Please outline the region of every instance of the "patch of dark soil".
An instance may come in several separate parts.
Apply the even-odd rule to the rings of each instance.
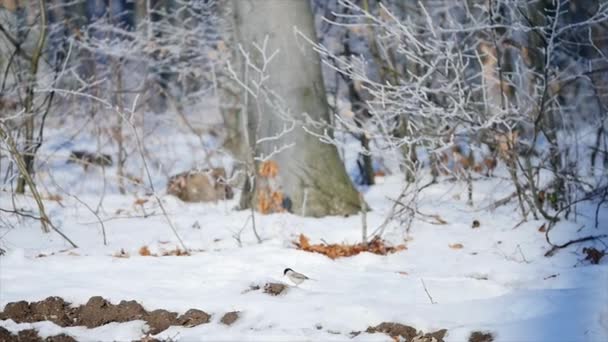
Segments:
[[[161,309],[157,309],[147,314],[145,319],[150,328],[150,333],[154,335],[167,329],[169,326],[178,324],[177,319],[177,313]]]
[[[444,342],[444,338],[447,333],[447,329],[443,329],[430,333],[424,333],[410,326],[398,323],[390,322],[384,322],[374,327],[370,327],[364,332],[371,333],[376,333],[378,332],[387,334],[393,338],[400,337],[409,342]],[[356,336],[361,332],[351,332],[351,336]]]
[[[447,329],[441,329],[437,331],[432,333],[428,333],[423,336],[427,337],[431,337],[434,338],[439,342],[439,341],[443,341],[447,333]]]
[[[78,342],[74,338],[68,335],[64,334],[61,334],[57,335],[48,337],[43,341],[47,342]]]
[[[134,342],[162,342],[162,341],[153,337],[148,334],[148,335],[145,336],[138,340],[131,341]]]
[[[284,284],[278,283],[266,283],[264,287],[264,293],[270,294],[271,295],[276,296],[284,292],[287,288],[288,287]]]
[[[401,336],[407,341],[411,341],[415,337],[418,335],[416,329],[410,326],[405,325],[398,323],[387,322],[383,322],[375,327],[370,327],[365,331],[368,333],[374,333],[379,332],[384,333],[392,337]]]
[[[116,315],[117,322],[125,322],[133,320],[143,320],[147,312],[140,304],[133,300],[129,301],[122,300],[116,307],[117,310]]]
[[[237,311],[233,311],[235,312],[229,312],[225,314],[224,315],[221,319],[221,323],[222,323],[229,326],[233,324],[239,317],[239,312]]]
[[[210,315],[203,311],[195,309],[190,309],[185,313],[178,318],[177,320],[180,325],[187,327],[192,327],[207,323],[210,321],[211,315]]]
[[[5,306],[4,311],[0,315],[0,319],[4,320],[8,319],[12,319],[14,321],[18,323],[31,322],[30,319],[31,315],[30,306],[28,302],[24,301],[15,302],[9,303]]]
[[[17,339],[19,341],[26,341],[30,342],[39,341],[43,341],[43,340],[38,334],[37,330],[33,329],[28,329],[26,330],[22,330],[18,332]]]
[[[30,306],[31,314],[30,319],[35,322],[48,320],[60,326],[64,327],[72,325],[77,315],[77,309],[71,308],[69,304],[59,297],[49,297],[42,301],[31,303]]]
[[[112,322],[126,322],[134,320],[147,320],[148,313],[146,311],[140,304],[135,301],[121,301],[118,305],[114,305],[108,301],[99,296],[95,296],[90,298],[86,304],[80,307],[80,314],[75,325],[83,325],[89,328],[97,327]]]
[[[85,326],[89,328],[95,328],[113,322],[127,322],[135,320],[143,320],[147,322],[151,334],[157,334],[172,325],[179,325],[191,327],[210,322],[211,316],[202,310],[191,309],[179,317],[177,313],[161,309],[148,312],[137,301],[122,301],[116,306],[100,296],[90,297],[87,303],[78,307],[72,307],[60,297],[49,297],[42,301],[30,303],[23,301],[8,303],[0,314],[0,320],[11,319],[18,323],[29,323],[43,321],[51,321],[62,327],[77,326]],[[63,342],[67,336],[57,335],[50,341]],[[0,341],[5,341],[4,332],[0,330]],[[23,334],[29,334],[26,330]]]
[[[494,336],[491,332],[475,331],[473,332],[472,332],[468,339],[469,342],[493,342],[494,340]]]
[[[44,300],[36,302],[29,303],[25,301],[21,301],[7,304],[4,310],[0,315],[0,319],[11,319],[18,323],[28,323],[42,321],[51,321],[56,324],[63,327],[70,326],[74,324],[74,318],[77,314],[78,309],[72,308],[62,298],[56,297],[49,297]]]
[[[83,325],[89,328],[93,328],[115,321],[118,311],[114,305],[100,296],[90,297],[87,303],[80,308],[80,314],[77,325]]]
[[[6,328],[0,326],[0,341],[9,341],[12,335]]]
[[[28,329],[20,331],[16,334],[12,334],[6,329],[0,326],[0,341],[5,342],[77,342],[74,338],[70,336],[65,334],[61,334],[47,337],[48,338],[43,339],[39,336],[37,330],[33,329]]]

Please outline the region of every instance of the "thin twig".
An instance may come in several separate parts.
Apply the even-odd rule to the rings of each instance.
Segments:
[[[425,292],[431,303],[432,304],[436,304],[433,299],[428,290],[423,279],[421,277],[420,280],[423,286]]]
[[[554,255],[559,249],[562,249],[567,247],[573,244],[588,241],[605,238],[608,237],[608,234],[603,234],[601,235],[589,236],[569,241],[563,244],[559,245],[553,245],[553,246],[550,250],[546,252],[544,256],[546,257],[550,257]]]

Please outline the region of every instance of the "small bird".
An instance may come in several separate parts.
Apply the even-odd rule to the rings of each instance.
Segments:
[[[302,283],[306,280],[313,280],[305,275],[294,271],[290,268],[286,268],[284,271],[284,276],[287,276],[294,284],[298,285]]]

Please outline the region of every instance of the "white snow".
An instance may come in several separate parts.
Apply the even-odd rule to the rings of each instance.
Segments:
[[[548,248],[544,235],[536,231],[543,221],[528,221],[514,228],[520,221],[515,204],[488,211],[479,211],[466,205],[465,198],[456,199],[465,189],[463,184],[446,182],[428,188],[422,195],[420,211],[440,215],[449,224],[437,225],[415,220],[409,235],[394,223],[388,230],[385,238],[394,244],[407,243],[408,250],[385,256],[364,253],[353,257],[332,260],[322,255],[296,250],[291,243],[302,233],[311,238],[311,242],[357,242],[360,237],[360,217],[303,218],[288,214],[256,215],[256,224],[264,241],[258,245],[249,226],[242,231],[243,248],[239,247],[232,235],[243,227],[250,213],[230,210],[237,201],[213,204],[185,204],[171,197],[162,198],[179,233],[194,255],[155,257],[138,255],[138,250],[145,245],[154,253],[179,247],[178,243],[153,199],[143,205],[150,217],[142,218],[142,210],[133,205],[134,197],[109,195],[104,199],[103,213],[109,244],[103,247],[100,225],[92,214],[72,198],[65,198],[61,204],[45,202],[53,219],[80,248],[72,250],[56,233],[44,234],[36,221],[25,219],[17,226],[0,228],[0,246],[8,251],[0,260],[0,307],[17,300],[37,301],[50,296],[59,296],[76,305],[84,304],[92,296],[102,296],[114,303],[124,300],[136,300],[148,310],[161,308],[182,313],[193,307],[213,314],[211,322],[194,328],[171,327],[157,337],[184,341],[203,340],[347,340],[351,331],[361,331],[385,321],[407,324],[427,332],[448,328],[447,341],[463,341],[475,329],[495,332],[498,341],[568,341],[577,340],[600,341],[608,339],[608,263],[590,266],[582,262],[581,248],[593,243],[570,246],[549,259],[543,256]],[[35,327],[43,337],[64,332],[80,340],[132,340],[143,336],[146,322],[114,323],[94,329],[80,327],[62,328],[50,322],[18,324],[6,319],[0,325],[12,331]],[[392,203],[386,198],[396,195],[402,183],[396,176],[389,176],[384,183],[371,188],[365,197],[374,210],[368,216],[370,227],[378,227]],[[258,291],[243,292],[252,284],[264,285],[267,281],[288,282],[281,274],[287,266],[316,279],[290,289],[285,295],[273,297]],[[598,229],[592,227],[592,217],[557,224],[551,237],[558,242],[607,230],[605,209]],[[475,201],[479,205],[508,192],[498,179],[476,181]],[[222,314],[239,310],[243,316],[228,328],[219,322]],[[352,340],[391,340],[387,335],[363,333]],[[35,208],[30,198],[16,197],[17,206]],[[2,196],[0,205],[10,207],[10,196]],[[122,249],[131,256],[127,258],[112,257]],[[82,200],[95,204],[98,198],[83,196]],[[470,228],[474,218],[481,222],[479,229]],[[463,249],[451,249],[448,244],[462,243]],[[433,301],[432,305],[423,287],[423,281]],[[197,220],[201,229],[192,228]]]

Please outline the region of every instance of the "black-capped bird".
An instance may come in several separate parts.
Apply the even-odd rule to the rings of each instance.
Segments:
[[[301,273],[296,272],[290,268],[286,268],[284,271],[284,276],[287,276],[294,284],[298,285],[302,283],[306,280],[314,280]]]

